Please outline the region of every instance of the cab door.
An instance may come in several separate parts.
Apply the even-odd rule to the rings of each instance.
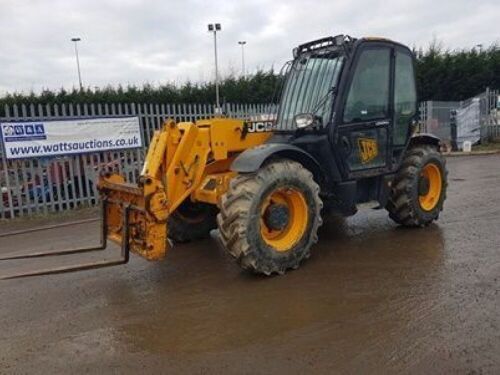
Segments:
[[[340,161],[343,166],[345,177],[349,179],[359,177],[379,174],[387,170],[390,166],[390,157],[389,141],[393,122],[392,107],[392,57],[393,51],[392,46],[384,43],[369,42],[361,45],[357,50],[353,62],[353,67],[350,72],[344,93],[337,129],[336,142],[336,154],[340,156]]]

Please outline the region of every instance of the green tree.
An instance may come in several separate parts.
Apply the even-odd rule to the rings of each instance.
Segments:
[[[467,99],[483,91],[487,87],[500,89],[500,48],[495,44],[482,51],[476,49],[447,51],[438,42],[433,42],[427,50],[415,50],[417,86],[420,100],[433,100],[454,101]],[[74,88],[69,91],[63,88],[57,91],[43,90],[39,93],[9,93],[0,98],[0,116],[4,116],[4,105],[21,104],[48,105],[66,103],[138,103],[167,103],[171,104],[188,103],[213,104],[215,100],[215,86],[213,82],[195,83],[189,81],[182,85],[168,83],[157,85],[145,84],[141,86],[129,85],[108,86],[92,89],[88,87],[80,91]],[[265,103],[276,102],[279,97],[277,91],[283,78],[271,69],[267,71],[261,69],[251,76],[241,77],[230,75],[221,80],[221,101],[229,103]]]

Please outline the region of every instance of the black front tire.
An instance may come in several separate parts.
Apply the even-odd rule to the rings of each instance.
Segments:
[[[271,162],[263,167],[256,173],[240,175],[233,179],[227,192],[222,198],[220,204],[220,212],[217,218],[221,241],[224,247],[243,269],[267,275],[275,273],[284,274],[286,270],[298,268],[301,262],[310,256],[310,248],[318,240],[317,233],[319,227],[322,223],[321,214],[322,204],[319,194],[319,187],[314,180],[311,172],[295,161],[283,159]],[[262,232],[262,208],[266,199],[275,191],[282,188],[287,189],[292,189],[303,196],[306,215],[305,230],[301,236],[293,243],[289,249],[279,251],[271,246],[264,238]]]

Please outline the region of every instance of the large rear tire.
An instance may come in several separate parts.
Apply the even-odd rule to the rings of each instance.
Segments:
[[[217,220],[222,244],[243,269],[267,275],[275,273],[282,274],[289,269],[296,269],[302,261],[310,256],[310,248],[317,240],[317,231],[322,222],[320,213],[323,205],[319,196],[319,187],[313,179],[312,174],[299,163],[284,159],[271,162],[263,167],[256,173],[239,175],[231,181],[228,191],[221,199],[220,210]]]
[[[418,145],[408,150],[406,155],[398,172],[392,183],[391,195],[387,204],[386,208],[389,212],[390,218],[400,225],[411,227],[419,227],[426,226],[439,218],[439,215],[443,208],[443,204],[446,198],[447,180],[447,172],[444,159],[437,149],[430,145]]]
[[[168,237],[178,243],[184,243],[202,239],[209,237],[209,232],[217,227],[216,216],[218,211],[216,206],[200,202],[193,203],[188,199],[179,206],[170,216],[167,221],[168,229]]]

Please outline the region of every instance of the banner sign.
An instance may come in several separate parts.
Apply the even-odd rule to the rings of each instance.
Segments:
[[[456,110],[457,139],[457,147],[462,150],[464,141],[469,141],[473,144],[480,140],[481,119],[480,118],[480,102],[479,98],[473,98],[471,102],[462,108]]]
[[[19,122],[0,123],[2,138],[7,159],[28,158],[87,153],[93,152],[137,148],[142,147],[142,142],[139,118],[135,117],[116,117],[77,119],[45,121]]]

